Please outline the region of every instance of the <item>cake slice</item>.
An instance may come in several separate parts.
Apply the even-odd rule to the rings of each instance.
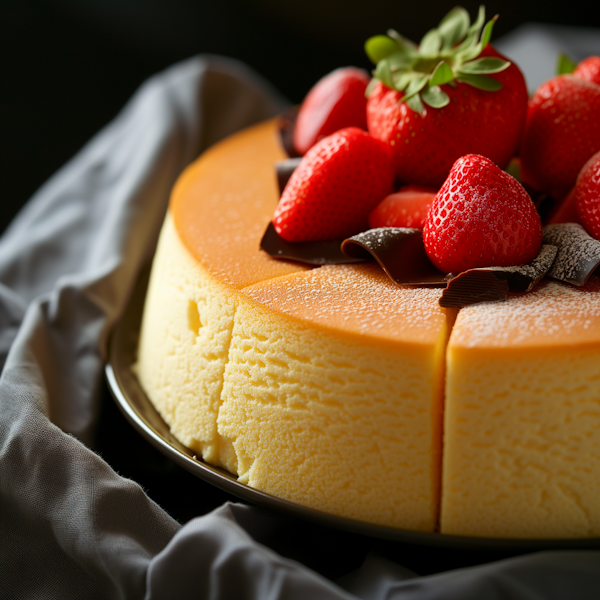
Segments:
[[[441,452],[444,352],[452,311],[448,315],[439,306],[440,289],[398,287],[374,264],[324,267],[263,282],[243,289],[245,297],[236,311],[218,421],[218,433],[231,440],[238,460],[237,474],[251,486],[295,502],[332,513],[369,522],[432,532],[437,522]]]
[[[594,276],[583,289],[547,280],[533,292],[517,295],[505,302],[487,303],[464,308],[459,313],[448,344],[441,518],[441,532],[446,533],[489,537],[548,538],[594,537],[600,534],[600,278]]]

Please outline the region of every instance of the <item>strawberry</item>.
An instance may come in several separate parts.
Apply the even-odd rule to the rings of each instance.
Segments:
[[[371,137],[364,131],[355,127],[342,129],[318,142],[306,153],[285,187],[273,218],[273,224],[278,234],[287,241],[323,241],[348,237],[368,228],[368,214],[392,189],[394,178],[393,164],[385,145]]]
[[[373,228],[386,227],[423,228],[428,210],[436,195],[436,190],[413,185],[409,185],[401,188],[396,192],[386,197],[369,215],[369,226]]]
[[[575,76],[593,83],[600,85],[600,56],[592,56],[583,60],[577,65],[572,74]]]
[[[526,264],[535,258],[541,248],[542,234],[541,220],[530,198],[522,186],[512,176],[498,168],[491,160],[478,155],[467,155],[456,161],[429,210],[423,233],[424,246],[429,258],[438,269],[448,273],[456,273],[473,268],[496,266],[512,266]]]
[[[600,151],[588,160],[578,175],[574,189],[575,202],[579,216],[583,225],[589,234],[596,239],[600,241]]]
[[[301,105],[296,121],[293,136],[293,141],[295,148],[300,155],[305,154],[316,142],[342,128],[352,126],[367,130],[366,115],[366,102],[365,91],[370,79],[366,71],[354,67],[338,68],[317,82],[309,92]]]
[[[477,153],[488,157],[504,169],[517,149],[526,113],[528,96],[524,78],[517,66],[509,62],[489,44],[493,20],[481,31],[486,16],[482,8],[473,26],[465,9],[456,8],[447,15],[438,28],[427,33],[418,47],[391,30],[388,36],[376,36],[366,42],[367,55],[377,64],[367,104],[367,120],[369,133],[390,146],[395,157],[397,177],[403,182],[439,188],[453,164],[459,157],[469,153]]]
[[[571,223],[577,223],[582,224],[577,211],[574,192],[576,191],[574,187],[564,200],[556,208],[556,212],[552,212],[549,217],[546,224]]]
[[[600,150],[600,85],[585,80],[573,75],[564,74],[553,78],[541,85],[530,100],[520,151],[522,171],[522,181],[535,189],[547,192],[557,199],[563,199],[575,183],[578,173],[589,158]]]

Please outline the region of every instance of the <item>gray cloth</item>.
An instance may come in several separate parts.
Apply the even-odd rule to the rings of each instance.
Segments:
[[[525,24],[495,42],[494,46],[517,64],[525,74],[528,88],[532,93],[543,83],[555,75],[559,54],[563,53],[576,63],[591,55],[600,55],[600,30],[592,28],[576,27],[569,27],[558,25]]]
[[[182,169],[206,147],[244,126],[276,114],[284,104],[273,88],[236,62],[214,57],[199,57],[173,67],[146,83],[119,116],[36,194],[0,240],[0,474],[0,599],[210,598],[287,599],[299,598],[364,599],[511,598],[595,598],[600,587],[600,551],[561,551],[531,554],[466,569],[421,577],[386,557],[371,552],[361,567],[334,581],[256,541],[248,530],[272,527],[268,511],[231,503],[181,525],[147,497],[138,483],[121,477],[92,449],[99,419],[99,391],[109,331],[122,312],[138,272],[150,260],[173,183]]]

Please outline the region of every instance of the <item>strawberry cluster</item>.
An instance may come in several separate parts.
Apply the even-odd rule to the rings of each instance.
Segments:
[[[600,239],[600,57],[591,57],[576,65],[563,58],[560,65],[561,74],[541,86],[529,100],[524,78],[517,66],[504,58],[489,43],[495,18],[486,24],[483,7],[472,25],[466,10],[456,7],[416,45],[393,30],[367,40],[366,53],[376,65],[371,80],[365,72],[353,67],[339,69],[317,82],[299,109],[293,139],[296,150],[303,158],[289,180],[273,218],[274,229],[287,243],[344,239],[372,227],[406,227],[422,229],[425,249],[432,263],[444,273],[456,273],[479,267],[520,265],[533,261],[541,248],[543,224],[529,193],[552,197],[556,209],[563,200],[591,236]],[[516,163],[519,168],[523,185],[508,173]]]

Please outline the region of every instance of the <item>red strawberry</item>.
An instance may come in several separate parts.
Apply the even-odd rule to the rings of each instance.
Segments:
[[[600,86],[600,56],[590,56],[579,63],[576,67],[572,74],[577,77],[581,78],[596,84]]]
[[[516,152],[526,115],[528,95],[521,71],[488,45],[492,22],[488,24],[479,38],[484,17],[481,11],[477,22],[472,27],[464,9],[455,9],[443,20],[438,29],[432,30],[424,37],[418,48],[397,34],[372,38],[367,42],[366,49],[372,60],[377,62],[375,77],[380,80],[372,89],[367,104],[367,121],[370,134],[391,146],[395,156],[397,175],[401,181],[438,188],[446,178],[453,163],[461,156],[471,153],[484,154],[504,169]]]
[[[596,239],[600,240],[600,151],[590,158],[579,173],[574,190],[575,201],[578,213],[582,223],[589,234]]]
[[[520,152],[523,182],[538,190],[549,192],[555,198],[563,198],[573,186],[579,172],[588,159],[600,149],[600,86],[572,75],[560,75],[548,81],[539,87],[530,101]]]
[[[457,160],[430,208],[423,232],[424,243],[427,254],[435,266],[444,272],[456,273],[473,268],[492,266],[509,266],[525,264],[534,259],[541,247],[542,235],[541,220],[530,198],[522,186],[510,175],[500,169],[490,160],[479,155],[468,155]]]
[[[338,131],[320,141],[309,150],[293,173],[284,190],[273,219],[274,226],[278,234],[287,241],[322,241],[348,237],[368,228],[367,218],[369,213],[392,189],[394,178],[393,164],[384,144],[376,140],[359,128],[349,127]]]
[[[410,185],[401,188],[396,192],[386,197],[369,215],[369,224],[370,228],[388,227],[423,228],[428,210],[436,195],[437,190],[418,186]]]
[[[366,130],[366,102],[365,91],[370,79],[366,71],[353,67],[347,67],[335,70],[318,81],[309,92],[303,102],[299,111],[294,129],[293,142],[297,152],[301,155],[305,154],[316,142],[342,128],[353,126]]]
[[[577,211],[574,193],[575,189],[573,188],[566,198],[562,201],[553,214],[549,218],[545,224],[572,223],[577,223],[581,224],[581,221]]]

